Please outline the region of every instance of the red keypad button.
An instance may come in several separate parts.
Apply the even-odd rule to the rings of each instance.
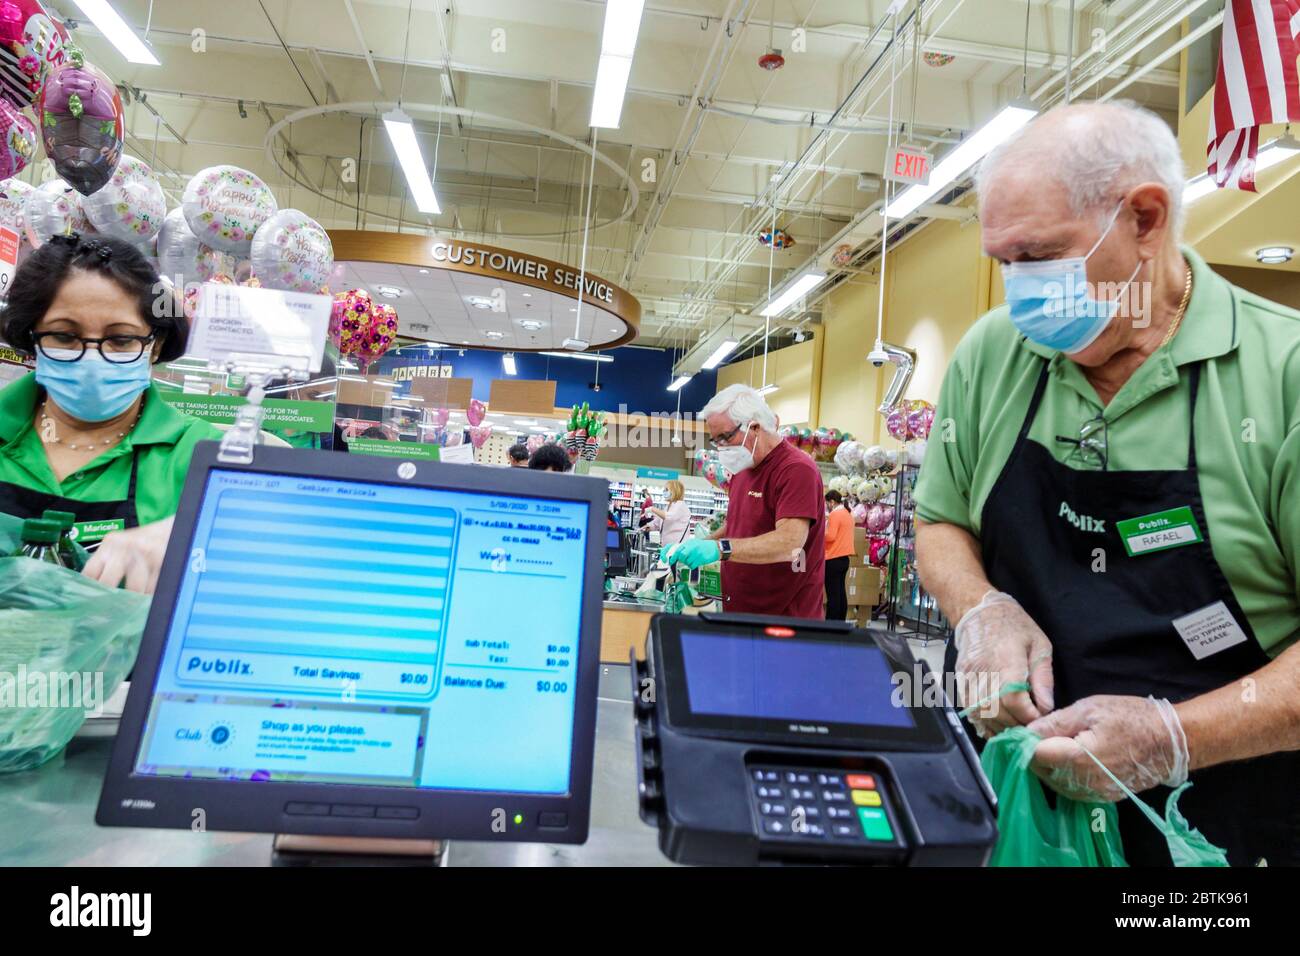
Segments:
[[[847,784],[850,789],[863,790],[872,790],[876,789],[876,782],[874,776],[869,774],[848,774],[845,779]]]

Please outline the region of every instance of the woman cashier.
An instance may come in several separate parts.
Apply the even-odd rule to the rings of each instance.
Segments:
[[[79,544],[103,539],[83,573],[109,586],[150,593],[154,588],[194,444],[221,436],[217,427],[173,410],[150,382],[153,363],[177,359],[185,349],[187,325],[154,268],[135,247],[114,238],[83,239],[76,235],[53,238],[34,252],[16,272],[0,322],[0,333],[12,347],[36,356],[36,370],[0,390],[0,511],[21,519],[40,518],[47,509],[75,514]]]

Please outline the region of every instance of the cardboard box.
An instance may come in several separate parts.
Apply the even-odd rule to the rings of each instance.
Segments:
[[[855,613],[852,619],[856,627],[865,628],[871,621],[874,610],[874,606],[862,605],[858,605],[850,609]]]
[[[855,526],[853,532],[854,554],[864,556],[868,553],[869,548],[868,535],[865,527]]]
[[[851,567],[846,572],[845,583],[847,602],[850,606],[873,606],[879,602],[882,584],[881,570],[873,567]]]

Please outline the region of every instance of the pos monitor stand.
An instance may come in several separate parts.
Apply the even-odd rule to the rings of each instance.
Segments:
[[[347,853],[349,862],[434,863],[447,839],[581,844],[587,837],[594,744],[607,484],[599,478],[256,446],[249,462],[231,461],[222,442],[196,446],[95,819],[102,825],[278,833],[276,863]],[[499,611],[504,597],[541,612],[526,626]]]

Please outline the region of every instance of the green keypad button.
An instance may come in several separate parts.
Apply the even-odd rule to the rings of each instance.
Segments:
[[[860,823],[866,838],[871,841],[890,842],[894,841],[894,835],[884,810],[880,808],[864,807],[858,807],[858,814]]]

